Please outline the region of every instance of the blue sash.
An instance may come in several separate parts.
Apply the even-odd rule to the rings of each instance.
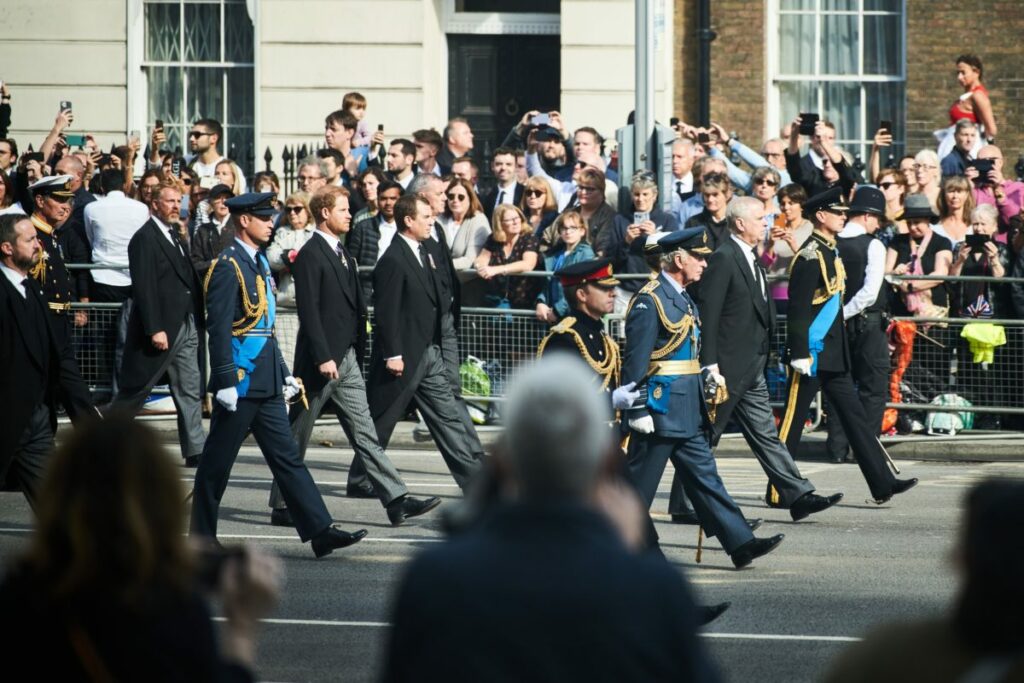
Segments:
[[[842,292],[837,292],[822,306],[810,327],[808,333],[808,345],[812,360],[810,376],[816,376],[817,358],[824,346],[824,339],[840,311]]]
[[[646,406],[653,412],[663,415],[668,414],[670,407],[671,384],[683,375],[652,375],[648,380],[648,392]],[[664,360],[676,361],[691,360],[696,359],[696,353],[693,352],[691,339],[688,337],[673,354]],[[699,328],[695,321],[693,331],[695,337],[699,339]]]
[[[269,274],[270,270],[269,265],[264,255],[258,252],[257,256],[263,267],[267,305],[267,312],[250,332],[244,335],[232,337],[232,354],[235,366],[244,373],[236,386],[239,398],[246,396],[250,380],[250,376],[256,367],[255,360],[260,354],[272,333],[276,315],[276,303]]]

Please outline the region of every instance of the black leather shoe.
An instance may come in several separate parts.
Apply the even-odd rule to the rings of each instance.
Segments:
[[[825,510],[839,502],[844,497],[844,493],[837,493],[827,497],[818,495],[810,491],[793,502],[790,508],[791,517],[793,521],[799,521],[807,517],[812,514]]]
[[[333,552],[334,550],[347,547],[356,543],[366,536],[367,532],[364,528],[353,532],[346,532],[332,525],[312,539],[311,544],[314,554],[318,559]]]
[[[184,464],[186,468],[194,469],[198,467],[199,461],[199,455],[193,455],[185,457]]]
[[[911,478],[906,480],[896,479],[894,483],[892,492],[883,498],[874,500],[875,503],[880,505],[889,502],[894,495],[904,493],[918,484],[918,478]]]
[[[353,498],[361,498],[368,499],[377,498],[377,496],[372,488],[373,487],[351,486],[346,486],[346,496]]]
[[[698,627],[706,625],[710,623],[722,615],[731,606],[731,602],[727,601],[713,605],[697,605],[695,608],[697,625]]]
[[[757,518],[753,519],[747,520],[747,524],[752,532],[757,530],[761,526],[763,522],[763,518]]]
[[[755,538],[749,541],[738,548],[731,554],[732,561],[737,569],[742,568],[748,565],[755,559],[767,554],[772,551],[781,543],[784,538],[784,534],[780,534],[766,538]]]
[[[273,526],[288,527],[294,527],[295,525],[289,510],[285,508],[276,509],[272,509],[270,521]]]
[[[671,514],[671,521],[675,524],[697,525],[701,524],[695,512],[686,512],[688,513]]]
[[[388,505],[386,509],[389,520],[393,526],[398,526],[404,523],[407,518],[419,516],[435,508],[441,503],[441,499],[437,497],[433,497],[425,499],[419,499],[406,495]]]

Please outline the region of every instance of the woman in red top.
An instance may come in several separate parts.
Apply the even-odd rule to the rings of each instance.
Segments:
[[[966,118],[983,126],[986,138],[995,139],[997,132],[997,127],[992,110],[988,92],[982,83],[983,67],[980,58],[972,54],[966,54],[957,58],[957,81],[963,87],[965,92],[950,108],[950,121],[953,126],[959,119]]]
[[[935,133],[940,142],[938,151],[940,159],[950,152],[954,143],[952,132],[957,121],[965,118],[979,124],[980,132],[976,146],[980,148],[986,141],[991,144],[998,131],[987,89],[982,85],[983,66],[979,57],[972,54],[964,54],[956,58],[957,80],[965,92],[949,108],[950,128]]]

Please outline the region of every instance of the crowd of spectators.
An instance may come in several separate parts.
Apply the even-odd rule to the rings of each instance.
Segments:
[[[0,138],[0,212],[33,211],[27,184],[46,174],[66,173],[74,179],[75,199],[68,217],[55,216],[58,237],[69,262],[92,261],[122,268],[76,272],[76,297],[83,301],[121,302],[129,297],[126,244],[162,185],[173,184],[182,192],[182,238],[201,277],[231,236],[224,201],[250,188],[283,196],[268,259],[276,276],[278,305],[294,305],[289,266],[313,229],[307,198],[321,186],[338,185],[352,190],[352,229],[346,245],[360,266],[364,293],[373,305],[371,269],[395,236],[394,204],[411,186],[430,197],[435,215],[435,236],[445,242],[461,279],[463,305],[533,310],[538,321],[554,325],[568,313],[556,282],[528,271],[549,271],[592,255],[610,257],[618,274],[641,276],[649,271],[631,247],[636,238],[686,227],[707,226],[712,248],[726,237],[726,210],[733,197],[751,196],[763,203],[769,229],[756,254],[768,272],[777,312],[786,314],[788,268],[812,229],[801,208],[810,196],[838,186],[849,201],[859,186],[876,185],[886,197],[886,216],[878,235],[888,249],[886,290],[892,314],[985,319],[1024,317],[1024,283],[901,280],[900,275],[1016,277],[1024,275],[1024,236],[1021,231],[1024,183],[1008,178],[1002,150],[994,144],[995,121],[977,57],[962,54],[956,61],[963,95],[950,110],[950,129],[941,132],[939,145],[896,158],[889,154],[895,139],[891,126],[877,129],[866,165],[853,158],[836,139],[837,121],[798,116],[757,147],[743,143],[719,121],[702,128],[679,121],[671,151],[671,178],[667,183],[645,171],[622,178],[613,146],[593,126],[572,127],[560,112],[527,111],[486,160],[479,152],[468,120],[453,117],[441,130],[423,127],[406,138],[391,138],[367,121],[368,100],[357,92],[344,95],[341,108],[324,116],[323,148],[296,162],[295,175],[283,184],[272,171],[259,172],[247,179],[240,165],[222,153],[223,128],[215,119],[199,119],[191,128],[184,157],[162,148],[168,139],[160,125],[153,127],[144,153],[136,137],[104,154],[88,134],[80,147],[66,144],[75,112],[62,109],[37,152],[20,152],[17,140]],[[931,327],[921,354],[932,358],[936,375],[954,347],[966,358],[970,349],[956,337],[960,328]],[[617,290],[616,313],[621,313],[643,280],[625,278]],[[1017,344],[1018,329],[1012,329],[1004,352]]]

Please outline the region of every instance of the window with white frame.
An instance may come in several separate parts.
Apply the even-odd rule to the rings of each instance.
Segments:
[[[881,121],[892,121],[895,144],[890,151],[897,159],[903,152],[905,137],[905,45],[904,0],[770,0],[769,42],[775,46],[770,57],[770,95],[774,124],[784,124],[803,112],[816,113],[836,124],[837,142],[851,154],[860,155],[866,164],[874,135]]]
[[[212,118],[221,122],[225,132],[220,144],[221,153],[232,158],[250,174],[254,148],[254,28],[245,0],[144,0],[144,42],[142,67],[146,80],[148,128],[158,119],[163,121],[167,138],[166,148],[188,152],[188,132],[192,123],[198,118]]]

